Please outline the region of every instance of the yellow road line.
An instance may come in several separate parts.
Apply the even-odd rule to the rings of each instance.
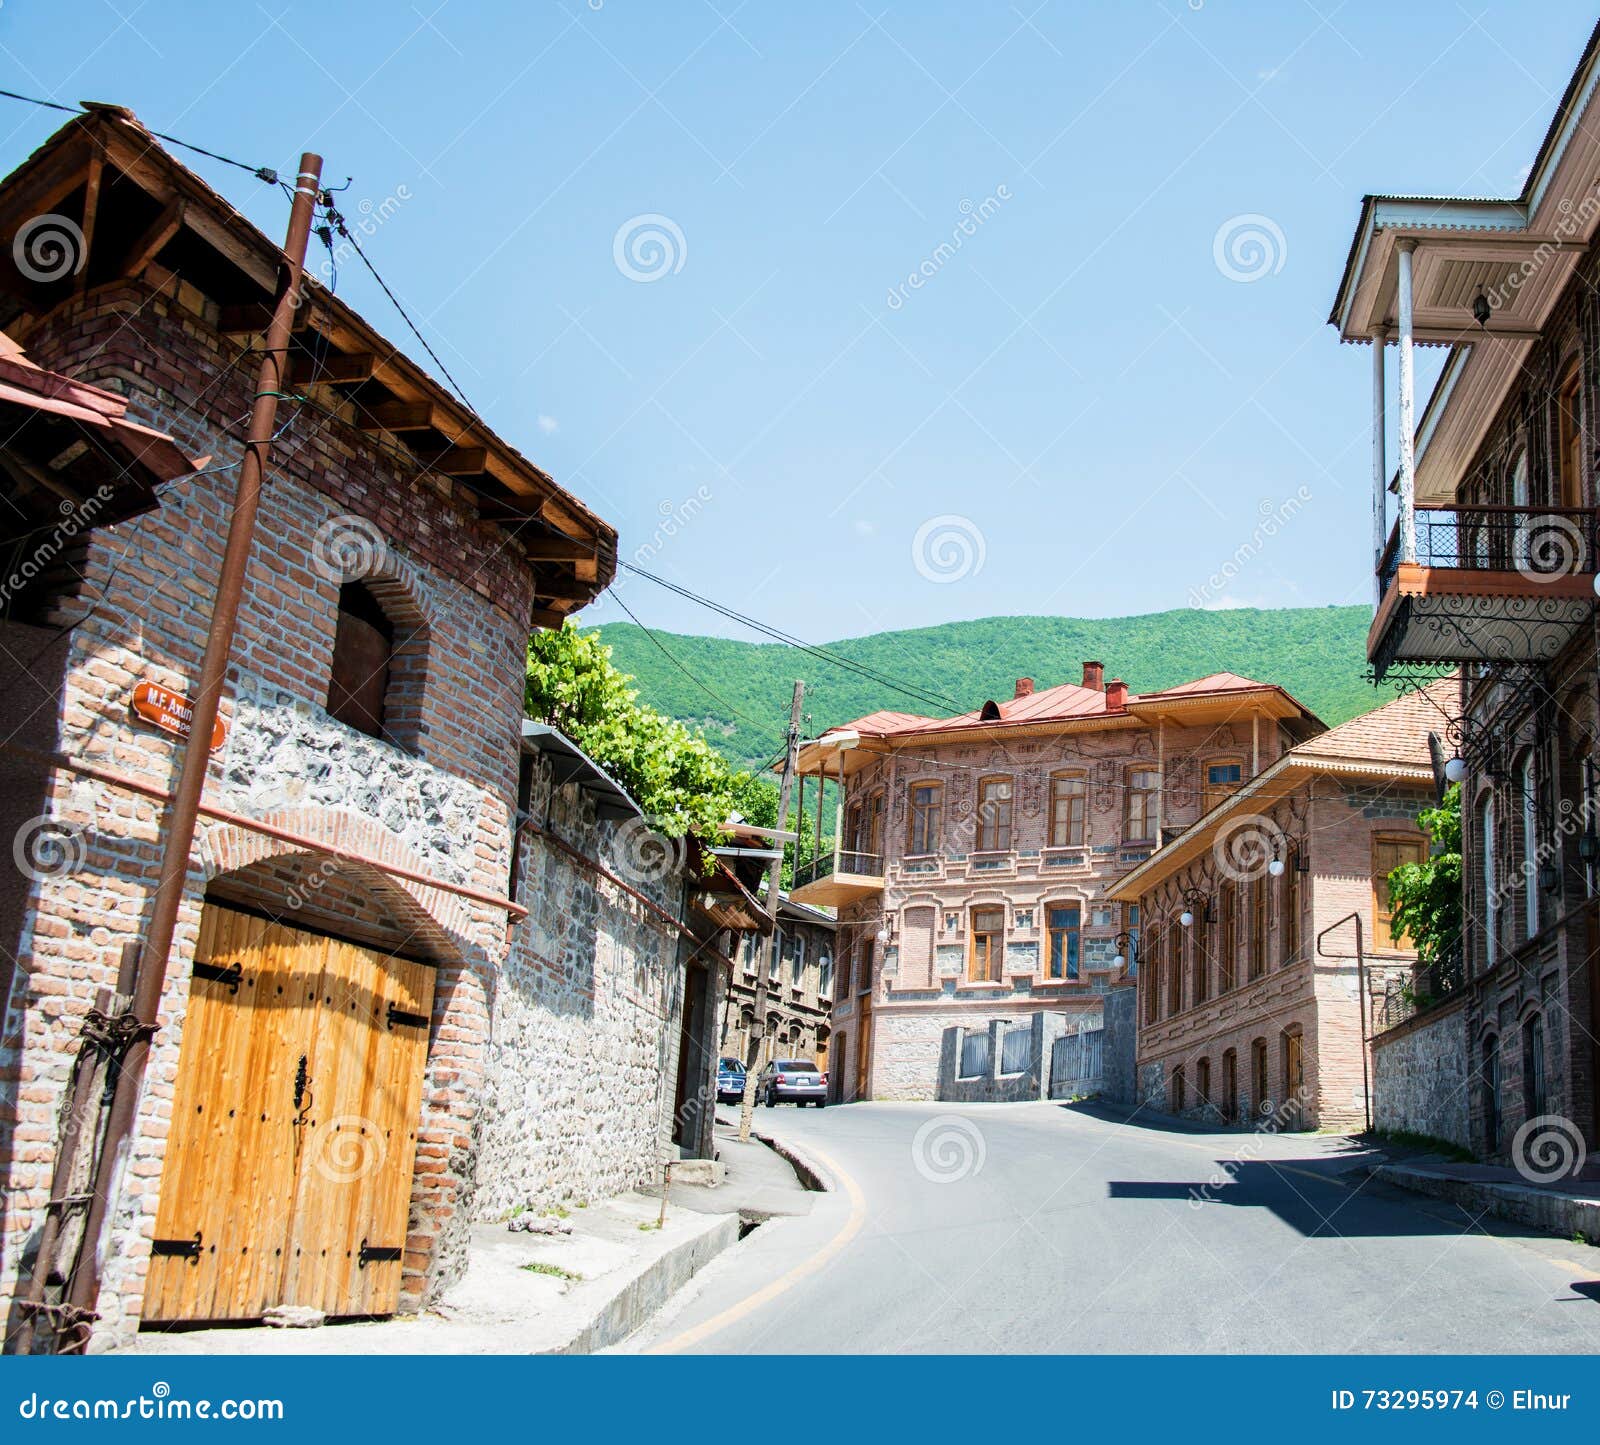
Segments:
[[[711,1335],[718,1333],[784,1293],[802,1280],[823,1268],[859,1233],[866,1220],[866,1200],[854,1179],[827,1154],[809,1145],[806,1152],[820,1161],[832,1177],[840,1183],[850,1202],[851,1211],[843,1227],[821,1248],[778,1278],[738,1303],[690,1329],[650,1347],[646,1352],[652,1354],[674,1352],[690,1348]]]

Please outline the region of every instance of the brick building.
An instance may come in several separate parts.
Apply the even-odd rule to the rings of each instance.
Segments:
[[[327,292],[311,283],[302,306],[200,821],[131,1146],[109,1169],[98,1343],[150,1322],[256,1317],[275,1303],[311,1304],[337,1316],[416,1308],[462,1271],[469,1223],[515,1202],[594,1196],[652,1179],[701,1082],[681,1075],[686,1018],[699,1020],[696,1060],[712,1056],[706,970],[727,947],[726,898],[653,835],[609,780],[523,735],[523,673],[529,625],[555,625],[604,585],[615,567],[615,533]],[[141,514],[78,536],[61,561],[6,596],[0,639],[9,679],[0,693],[0,794],[30,812],[16,838],[22,884],[0,890],[0,938],[9,968],[0,1047],[0,1282],[13,1328],[30,1293],[57,1148],[57,1115],[94,1008],[115,1012],[128,992],[124,960],[148,919],[185,706],[204,642],[265,313],[279,281],[281,253],[124,111],[99,107],[71,121],[0,186],[0,229],[7,241],[0,321],[38,364],[114,395],[127,420],[169,434],[203,469],[167,460]],[[40,218],[82,238],[55,272],[27,266],[22,236]],[[48,1301],[64,1282],[38,1275]]]
[[[1369,1073],[1363,1047],[1375,1012],[1388,993],[1413,977],[1414,949],[1396,944],[1388,922],[1388,873],[1402,862],[1425,858],[1429,843],[1415,816],[1435,801],[1428,735],[1439,727],[1455,684],[1445,681],[1297,744],[1115,885],[1110,896],[1141,909],[1137,1053],[1137,1100],[1163,1111],[1220,1123],[1276,1128],[1361,1128],[1367,1122]]]
[[[982,1063],[983,1040],[1012,1031],[1042,1037],[1035,1014],[1058,1016],[1063,1028],[1100,1020],[1102,994],[1124,976],[1117,937],[1140,928],[1136,910],[1112,901],[1111,885],[1223,796],[1246,783],[1323,725],[1281,688],[1223,672],[1155,693],[1135,694],[1090,661],[1080,680],[1036,691],[1030,678],[1018,680],[1013,697],[946,720],[884,711],[827,731],[801,748],[800,775],[840,785],[843,820],[835,851],[797,878],[794,899],[838,909],[830,1081],[837,1098],[937,1098],[943,1057]]]
[[[830,1050],[835,920],[822,911],[793,901],[787,894],[780,900],[777,934],[769,973],[766,1020],[757,1067],[776,1057],[810,1058],[826,1072]],[[762,936],[750,931],[736,956],[722,1015],[721,1054],[744,1061],[755,1010],[757,976],[765,945]]]
[[[1376,678],[1411,687],[1444,667],[1460,667],[1462,682],[1442,734],[1462,779],[1466,922],[1457,990],[1433,989],[1439,1007],[1403,1023],[1377,1050],[1394,1061],[1395,1088],[1383,1099],[1388,1122],[1458,1140],[1488,1159],[1518,1155],[1521,1126],[1542,1119],[1574,1154],[1600,1147],[1596,1064],[1597,972],[1593,956],[1600,930],[1595,814],[1599,733],[1595,628],[1597,411],[1600,395],[1600,261],[1593,244],[1600,219],[1600,127],[1593,97],[1600,82],[1600,29],[1586,45],[1518,197],[1508,200],[1367,196],[1330,317],[1342,341],[1369,346],[1373,369],[1373,563],[1378,604],[1367,647]],[[1417,345],[1449,348],[1437,385],[1417,421],[1412,358]],[[1397,357],[1395,467],[1386,444],[1387,354]]]

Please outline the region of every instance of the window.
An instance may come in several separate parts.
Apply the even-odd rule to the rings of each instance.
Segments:
[[[1374,908],[1373,947],[1383,949],[1395,949],[1403,947],[1394,936],[1389,890],[1389,875],[1396,868],[1406,863],[1425,861],[1427,848],[1426,839],[1415,835],[1376,835],[1373,841],[1373,890]]]
[[[974,908],[971,917],[971,938],[969,958],[969,980],[976,982],[1001,982],[1004,942],[1004,908]]]
[[[745,936],[743,952],[743,966],[745,974],[754,975],[758,970],[758,960],[761,941],[755,933],[750,933]]]
[[[1139,955],[1140,906],[1136,904],[1129,904],[1126,909],[1125,928],[1129,935],[1128,945],[1129,949],[1128,957],[1136,969]]]
[[[1236,1120],[1238,1093],[1237,1055],[1235,1050],[1230,1049],[1224,1052],[1222,1063],[1222,1095],[1219,1101],[1223,1121],[1232,1124]]]
[[[868,803],[865,845],[865,851],[876,858],[881,858],[883,854],[885,807],[885,793],[880,789],[873,794]]]
[[[1173,1072],[1171,1089],[1172,1111],[1176,1114],[1181,1114],[1187,1109],[1187,1101],[1186,1080],[1182,1064],[1175,1066]]]
[[[910,816],[908,850],[913,855],[931,854],[939,850],[942,832],[942,784],[937,782],[920,782],[909,785],[909,810]]]
[[[1523,1026],[1523,1080],[1525,1117],[1530,1119],[1545,1115],[1547,1098],[1544,1043],[1541,1017],[1535,1013]]]
[[[1155,841],[1155,818],[1160,776],[1155,770],[1128,770],[1126,777],[1124,840],[1131,843]]]
[[[1564,378],[1558,396],[1559,466],[1559,505],[1564,508],[1583,507],[1580,372],[1575,362]]]
[[[1481,1081],[1484,1105],[1485,1130],[1488,1153],[1495,1153],[1500,1149],[1503,1121],[1499,1039],[1491,1033],[1484,1041]]]
[[[1202,811],[1208,811],[1238,789],[1243,780],[1243,760],[1235,757],[1215,759],[1206,765],[1202,799]]]
[[[1183,986],[1182,970],[1184,930],[1180,926],[1167,929],[1168,956],[1166,967],[1168,990],[1168,1015],[1176,1015],[1183,1010]]]
[[[793,939],[791,966],[791,986],[798,989],[801,985],[804,973],[806,949],[805,939],[799,935]]]
[[[1496,851],[1497,843],[1493,795],[1487,793],[1480,804],[1478,829],[1481,858],[1480,874],[1483,890],[1483,903],[1482,914],[1485,926],[1485,964],[1491,968],[1498,962],[1500,925]]]
[[[1519,772],[1520,809],[1522,860],[1522,886],[1524,901],[1524,926],[1529,939],[1539,932],[1539,894],[1538,883],[1539,861],[1536,762],[1535,753],[1531,749],[1524,755]]]
[[[784,932],[780,929],[771,941],[771,949],[769,961],[769,979],[774,982],[779,980],[782,959],[789,946]]]
[[[1193,942],[1192,985],[1194,1003],[1198,1005],[1206,1002],[1210,995],[1211,949],[1211,929],[1207,916],[1210,911],[1209,901],[1194,912],[1194,921],[1190,930]]]
[[[1253,980],[1262,976],[1265,966],[1267,934],[1267,895],[1266,874],[1255,878],[1250,885],[1250,895],[1251,919],[1249,928],[1248,977]]]
[[[837,968],[838,972],[836,997],[841,1000],[850,998],[853,972],[853,958],[855,946],[850,928],[846,926],[836,941],[838,952]]]
[[[360,582],[345,583],[340,590],[327,711],[334,720],[374,737],[384,736],[384,708],[394,644],[394,628],[370,591]]]
[[[1299,952],[1302,898],[1300,856],[1298,849],[1291,848],[1288,853],[1282,884],[1282,957],[1284,964],[1292,961]]]
[[[1146,1023],[1155,1023],[1159,1016],[1159,956],[1158,952],[1159,934],[1153,930],[1148,958],[1140,969],[1140,986],[1144,991],[1144,1014]]]
[[[961,1041],[960,1078],[988,1077],[992,1055],[991,1037],[989,1028],[963,1030]]]
[[[1202,1110],[1209,1106],[1211,1089],[1210,1066],[1210,1058],[1203,1058],[1196,1063],[1196,1102]]]
[[[1055,773],[1051,779],[1049,826],[1049,845],[1056,848],[1079,847],[1085,843],[1086,781],[1082,773]]]
[[[1051,905],[1046,910],[1047,932],[1047,978],[1055,980],[1076,980],[1079,976],[1080,922],[1081,914],[1079,905]]]
[[[1219,931],[1220,935],[1218,993],[1223,995],[1234,988],[1237,952],[1237,886],[1231,881],[1223,881],[1219,886]]]
[[[827,998],[831,997],[833,989],[833,961],[830,955],[824,951],[819,958],[819,973],[818,992],[820,997]]]
[[[981,779],[978,784],[978,808],[976,845],[977,851],[1005,851],[1011,847],[1013,785],[1010,777],[992,777]]]

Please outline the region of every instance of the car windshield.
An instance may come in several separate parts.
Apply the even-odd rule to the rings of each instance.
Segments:
[[[781,1062],[778,1066],[781,1070],[797,1072],[817,1072],[815,1064],[807,1060],[788,1060]]]
[[[732,1072],[743,1072],[743,1065],[737,1060],[732,1058],[724,1058],[719,1061],[719,1066],[723,1071]]]

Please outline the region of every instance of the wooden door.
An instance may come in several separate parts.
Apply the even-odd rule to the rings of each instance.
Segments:
[[[432,968],[209,904],[203,914],[180,1061],[143,1317],[147,1321],[250,1319],[279,1303],[308,1304],[335,1314],[392,1312],[397,1301],[433,987]]]
[[[854,1098],[867,1099],[870,1074],[870,1063],[872,1020],[872,1000],[870,994],[864,993],[859,996],[857,1005],[858,1013],[857,1040]]]

